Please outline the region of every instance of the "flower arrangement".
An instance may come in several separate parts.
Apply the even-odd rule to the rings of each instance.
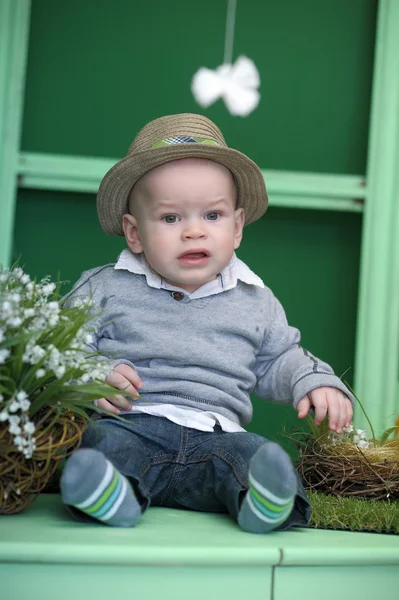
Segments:
[[[399,429],[398,425],[390,426],[378,439],[359,399],[356,398],[367,419],[371,432],[371,437],[363,430],[348,426],[341,435],[329,430],[327,419],[318,428],[309,416],[308,420],[310,432],[301,433],[297,441],[299,453],[298,471],[308,492],[312,507],[311,525],[315,527],[388,532],[399,533],[399,439],[390,439]]]
[[[79,442],[88,420],[87,407],[96,410],[92,400],[115,393],[115,389],[104,382],[109,370],[108,363],[87,348],[92,340],[91,333],[93,326],[92,308],[89,300],[69,309],[61,305],[55,285],[47,277],[39,282],[33,281],[19,266],[11,269],[0,269],[0,513],[17,512],[23,508],[42,490],[60,462]]]

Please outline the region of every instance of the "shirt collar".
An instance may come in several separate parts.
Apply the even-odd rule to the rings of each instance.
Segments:
[[[161,276],[152,269],[145,257],[144,253],[138,254],[134,254],[128,249],[124,249],[120,255],[113,269],[122,270],[126,270],[133,273],[145,276],[148,285],[153,288],[174,291],[181,291],[191,299],[196,299],[227,291],[236,287],[238,279],[239,280],[249,285],[254,285],[258,287],[264,288],[265,286],[262,280],[242,261],[234,253],[229,263],[215,279],[205,284],[190,294],[184,289],[169,284],[164,281]]]

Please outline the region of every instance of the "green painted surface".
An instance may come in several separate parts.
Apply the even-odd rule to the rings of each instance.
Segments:
[[[20,515],[1,516],[0,539],[0,563],[32,563],[80,565],[137,566],[212,566],[216,567],[295,566],[314,566],[399,565],[399,537],[379,534],[328,531],[298,528],[285,532],[275,532],[265,535],[257,535],[243,532],[230,516],[226,515],[153,507],[148,510],[135,528],[112,528],[99,523],[85,523],[74,521],[62,504],[59,496],[45,494]]]
[[[362,566],[356,567],[310,567],[276,568],[274,578],[274,600],[284,600],[292,598],[296,600],[316,600],[320,598],[324,600],[353,600],[357,599],[368,600],[374,600],[380,597],[398,599],[399,579],[399,570],[396,564],[395,566],[366,567]]]
[[[82,600],[92,596],[101,600],[119,595],[182,600],[189,597],[193,600],[219,600],[222,595],[232,600],[241,600],[249,593],[263,599],[284,600],[291,597],[301,600],[315,600],[321,596],[326,600],[361,598],[367,600],[378,597],[383,582],[384,597],[396,598],[399,581],[399,540],[398,536],[303,529],[294,529],[287,532],[275,532],[264,536],[244,533],[229,516],[161,508],[150,508],[135,528],[117,529],[100,524],[90,524],[73,521],[58,496],[43,495],[22,514],[0,517],[0,562],[1,598],[13,600],[37,599]]]
[[[276,535],[265,537],[246,533],[227,515],[159,508],[150,508],[135,528],[112,528],[98,523],[90,524],[74,521],[63,505],[59,496],[46,494],[42,496],[24,512],[18,515],[0,517],[0,562],[36,562],[40,556],[43,563],[91,564],[116,566],[173,565],[179,564],[187,566],[201,565],[228,566],[270,566],[278,563],[280,556],[278,547],[273,539]]]
[[[356,214],[293,210],[270,208],[263,219],[245,229],[244,238],[239,254],[264,280],[284,305],[290,322],[301,329],[304,345],[333,365],[338,375],[354,365],[355,327],[361,222],[361,216]],[[83,270],[115,261],[118,254],[125,246],[123,239],[106,236],[97,222],[94,197],[90,195],[20,190],[17,206],[14,258],[20,257],[29,274],[41,277],[47,274],[69,281],[63,288],[66,292]],[[250,429],[280,442],[291,452],[295,451],[287,439],[280,435],[282,431],[300,425],[292,408],[273,405],[254,398],[255,412]],[[352,381],[352,372],[348,372],[348,380]]]
[[[399,215],[398,207],[399,189],[399,119],[399,2],[384,0],[380,5],[378,24],[378,37],[370,130],[369,158],[367,171],[368,189],[366,200],[361,256],[361,289],[359,306],[356,366],[356,387],[377,435],[381,434],[386,428],[393,425],[399,412],[399,399],[397,395],[399,352]],[[366,419],[361,414],[358,423],[361,428],[369,429]]]
[[[30,17],[30,0],[20,0],[16,2],[9,0],[0,0],[0,265],[9,266],[11,257],[12,238],[16,197],[18,155],[20,139],[24,88],[27,45]]]
[[[196,70],[202,66],[216,68],[223,59],[224,37],[227,2],[210,0],[200,2],[149,0],[120,0],[116,2],[33,0],[22,150],[100,156],[123,156],[135,133],[149,120],[163,114],[186,111],[202,112],[190,93],[190,82]],[[229,143],[246,153],[263,168],[336,173],[365,173],[365,167],[377,0],[267,1],[248,0],[238,3],[234,57],[245,54],[254,60],[260,72],[262,100],[259,108],[246,119],[230,116],[223,103],[219,102],[203,112],[221,126]]]
[[[269,206],[290,208],[363,212],[365,198],[367,191],[365,177],[358,175],[341,175],[306,173],[287,171],[276,171],[263,169],[262,174],[267,184]],[[106,173],[119,159],[94,157],[72,156],[57,154],[21,152],[18,161],[19,186],[23,188],[73,192],[96,193],[102,179]]]
[[[141,598],[171,600],[220,600],[222,595],[230,600],[242,600],[248,593],[248,589],[259,598],[266,600],[270,598],[272,575],[272,569],[265,567],[224,567],[215,568],[211,566],[202,568],[180,566],[164,567],[151,566],[146,568],[141,567],[105,566],[88,566],[52,565],[40,565],[0,565],[0,577],[3,581],[2,590],[4,600],[55,600],[87,600],[92,597],[98,600],[110,600],[110,598]]]

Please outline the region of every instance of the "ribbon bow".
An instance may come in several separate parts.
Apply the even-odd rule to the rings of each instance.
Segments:
[[[224,101],[227,108],[232,115],[245,117],[250,114],[258,105],[260,98],[260,94],[257,89],[260,84],[260,78],[259,73],[253,61],[245,56],[240,56],[234,64],[224,64],[213,70],[203,67],[198,70],[195,74],[192,81],[191,90],[196,101],[204,108],[208,107],[221,97]]]

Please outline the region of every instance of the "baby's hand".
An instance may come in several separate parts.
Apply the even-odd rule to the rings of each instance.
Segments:
[[[345,394],[336,388],[332,387],[321,387],[314,390],[302,398],[297,405],[298,417],[301,419],[307,415],[312,404],[315,410],[315,422],[317,426],[323,421],[327,413],[329,418],[329,428],[339,433],[342,433],[343,428],[350,425],[353,415],[353,410],[351,402]]]
[[[111,375],[106,378],[106,382],[118,389],[123,390],[123,395],[118,395],[112,398],[102,398],[96,401],[97,406],[117,415],[120,415],[120,409],[129,410],[131,406],[131,402],[123,396],[130,396],[135,399],[140,395],[137,389],[141,387],[144,384],[138,374],[128,365],[124,364],[120,364],[115,367]]]

